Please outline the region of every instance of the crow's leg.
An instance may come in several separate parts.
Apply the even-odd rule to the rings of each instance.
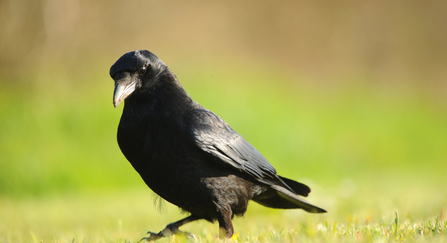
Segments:
[[[151,232],[151,231],[147,232],[147,234],[150,234],[149,237],[145,237],[140,240],[144,240],[149,241],[154,241],[159,239],[163,237],[172,236],[170,235],[177,234],[184,235],[195,240],[196,240],[195,236],[193,234],[186,232],[180,231],[178,228],[183,225],[190,222],[200,219],[200,218],[194,215],[192,215],[188,217],[173,223],[168,224],[163,230],[158,233]]]
[[[219,210],[219,215],[218,219],[219,225],[219,238],[231,238],[234,232],[233,226],[232,223],[232,211],[230,207],[220,207]]]

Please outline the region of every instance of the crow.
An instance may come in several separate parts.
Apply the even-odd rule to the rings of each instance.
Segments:
[[[111,67],[110,74],[115,83],[113,102],[114,107],[125,101],[124,107],[118,129],[117,138],[120,149],[126,158],[140,175],[144,181],[154,192],[167,201],[190,213],[188,217],[167,225],[160,233],[149,232],[145,240],[154,240],[174,234],[182,234],[193,235],[179,230],[179,227],[189,222],[201,219],[219,223],[219,238],[230,238],[234,232],[232,221],[234,215],[241,216],[246,212],[249,199],[270,208],[291,209],[300,208],[311,213],[325,213],[324,209],[314,206],[297,195],[306,196],[310,193],[310,188],[304,184],[279,176],[269,162],[255,148],[236,132],[221,118],[192,99],[181,85],[173,72],[154,54],[146,50],[136,50],[123,55]]]

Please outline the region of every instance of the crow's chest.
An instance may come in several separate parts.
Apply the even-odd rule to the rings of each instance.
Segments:
[[[132,165],[138,170],[142,167],[146,167],[150,166],[154,169],[163,166],[165,167],[182,157],[186,153],[189,140],[179,124],[172,121],[152,118],[146,118],[144,119],[122,119],[118,129],[118,143],[123,153]]]

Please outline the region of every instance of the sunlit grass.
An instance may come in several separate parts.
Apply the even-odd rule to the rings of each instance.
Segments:
[[[0,242],[136,242],[142,238],[148,230],[155,231],[161,230],[167,224],[183,217],[175,207],[166,203],[160,213],[153,205],[153,196],[145,187],[137,190],[127,191],[116,191],[112,193],[101,193],[52,197],[41,199],[13,200],[5,198],[1,198],[2,207],[0,211]],[[329,213],[325,215],[316,215],[308,214],[300,210],[270,210],[252,202],[246,216],[234,219],[235,235],[232,242],[396,242],[408,242],[419,241],[442,242],[447,238],[447,224],[444,211],[436,216],[420,219],[411,219],[396,212],[388,212],[381,217],[361,216],[353,215],[347,218],[337,216],[348,212]],[[199,242],[219,242],[217,225],[202,220],[185,225],[182,229],[194,233]],[[160,240],[159,242],[182,242],[188,240],[178,236]],[[373,211],[381,208],[368,208]]]

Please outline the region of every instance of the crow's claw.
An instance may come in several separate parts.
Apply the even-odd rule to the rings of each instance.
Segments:
[[[169,224],[163,230],[158,233],[150,232],[152,231],[150,231],[146,233],[150,235],[147,237],[142,238],[140,241],[155,241],[159,239],[164,237],[168,237],[174,235],[174,234],[183,236],[189,239],[197,242],[197,240],[194,234],[191,233],[178,230],[178,226],[177,228],[174,224]]]
[[[140,241],[155,241],[165,236],[161,233],[163,232],[156,233],[152,232],[151,233],[150,231],[146,233],[150,235],[147,237],[142,238]]]

